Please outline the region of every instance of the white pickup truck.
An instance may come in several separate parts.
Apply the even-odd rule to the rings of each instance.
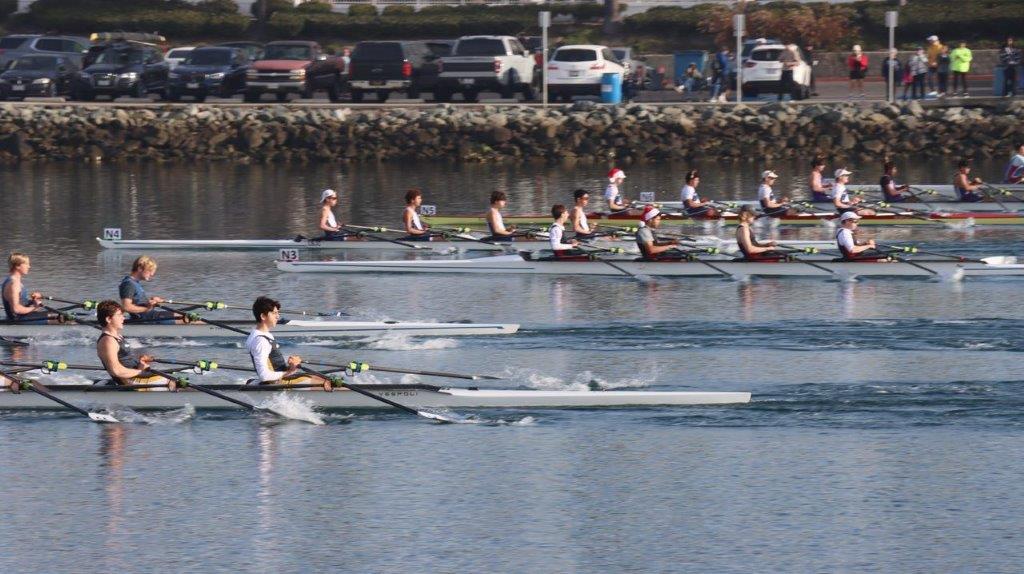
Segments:
[[[530,101],[535,100],[540,77],[534,56],[528,52],[516,38],[511,36],[466,36],[458,39],[450,55],[441,59],[441,69],[435,91],[435,99],[440,102],[450,101],[454,93],[461,93],[466,102],[477,102],[481,91],[497,92],[504,98],[513,98],[516,92],[522,93],[524,100]]]

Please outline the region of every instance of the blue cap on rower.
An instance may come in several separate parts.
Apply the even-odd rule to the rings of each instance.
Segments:
[[[847,211],[842,214],[839,219],[841,223],[845,223],[846,221],[853,220],[858,220],[862,218],[856,213],[852,211]]]
[[[322,203],[328,199],[332,197],[337,197],[337,193],[332,189],[327,189],[322,192],[320,202]]]

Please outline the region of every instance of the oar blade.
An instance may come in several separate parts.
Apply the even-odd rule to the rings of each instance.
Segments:
[[[426,411],[416,411],[416,414],[420,416],[428,419],[437,421],[443,423],[451,423],[453,424],[458,422],[458,420],[453,418],[442,415],[437,413],[433,413]]]
[[[111,415],[103,413],[89,412],[88,417],[93,421],[99,423],[119,423],[120,421]]]

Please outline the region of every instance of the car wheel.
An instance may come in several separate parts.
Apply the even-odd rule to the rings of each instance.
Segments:
[[[168,89],[165,94],[165,100],[172,102],[178,102],[181,97],[179,93],[173,90]]]
[[[466,90],[468,91],[463,92],[463,98],[465,102],[470,103],[477,103],[479,100],[479,94],[476,90],[472,91]]]
[[[389,98],[390,92],[386,90],[377,91],[377,98],[380,103],[386,102]]]
[[[275,95],[277,102],[279,102],[283,103],[288,101],[288,94],[285,92],[280,92],[275,94]]]
[[[255,103],[260,101],[261,94],[258,92],[250,91],[246,91],[243,95],[243,101],[247,103]]]
[[[352,89],[350,92],[351,101],[355,103],[361,103],[364,99],[364,93],[362,90]]]
[[[144,81],[140,79],[137,84],[133,96],[137,98],[142,98],[144,99],[148,97],[148,93],[147,88]]]

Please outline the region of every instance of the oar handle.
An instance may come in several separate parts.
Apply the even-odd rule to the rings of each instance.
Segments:
[[[419,411],[386,398],[357,387],[347,384],[344,380],[339,377],[335,377],[308,367],[300,365],[299,369],[306,373],[318,376],[338,385],[393,407],[415,415],[420,416]]]

